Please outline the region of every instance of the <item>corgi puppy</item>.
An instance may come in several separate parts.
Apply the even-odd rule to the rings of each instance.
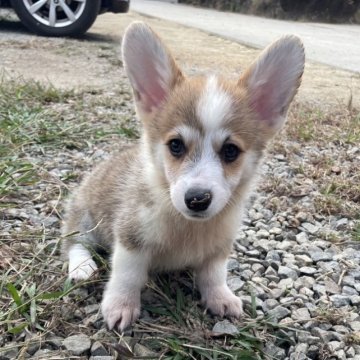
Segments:
[[[105,249],[111,253],[111,275],[104,292],[101,306],[104,319],[110,329],[124,330],[140,316],[140,293],[147,280],[148,272],[192,268],[203,304],[213,314],[238,318],[242,316],[242,302],[227,286],[227,262],[246,202],[256,177],[256,169],[259,165],[267,143],[284,124],[289,106],[300,84],[304,66],[304,50],[301,41],[296,36],[285,36],[264,50],[251,66],[237,79],[228,80],[215,76],[187,78],[182,72],[167,48],[153,30],[145,23],[135,22],[128,27],[122,40],[122,52],[125,69],[133,90],[137,114],[143,126],[143,132],[139,143],[101,163],[85,180],[69,202],[62,233],[72,235],[64,238],[63,251],[69,262],[69,277],[75,281],[87,279],[98,269],[89,249]]]

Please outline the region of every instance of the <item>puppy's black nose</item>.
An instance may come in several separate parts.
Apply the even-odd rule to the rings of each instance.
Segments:
[[[193,211],[198,212],[206,210],[209,206],[211,202],[212,198],[212,193],[208,190],[201,189],[197,188],[195,188],[187,191],[185,195],[185,202],[188,208],[189,209]]]

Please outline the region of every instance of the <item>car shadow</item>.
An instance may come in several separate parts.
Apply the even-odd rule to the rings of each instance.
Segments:
[[[31,34],[23,24],[19,21],[17,21],[5,19],[0,18],[0,33],[3,32],[10,32],[20,34],[29,35]]]
[[[0,18],[0,34],[5,32],[10,33],[33,36],[37,36],[25,27],[21,22],[22,21],[11,20]],[[81,41],[96,42],[118,43],[119,39],[118,37],[109,35],[91,32],[91,28],[85,35],[70,37]]]
[[[88,32],[81,36],[74,38],[86,41],[97,42],[115,42],[117,43],[119,41],[119,37],[115,36],[108,35],[104,34],[95,33],[91,32],[91,28]]]

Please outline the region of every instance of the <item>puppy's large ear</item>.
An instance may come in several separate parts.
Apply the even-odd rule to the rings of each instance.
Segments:
[[[281,128],[286,119],[287,110],[297,91],[300,85],[303,72],[305,59],[304,50],[301,40],[294,36],[286,36],[281,38],[265,49],[240,79],[239,81],[241,85],[246,87],[249,99],[249,104],[251,108],[269,131],[271,135]]]
[[[132,86],[134,92],[137,108],[141,115],[147,116],[160,107],[176,83],[181,81],[183,76],[167,48],[149,26],[142,22],[133,22],[127,29],[123,38],[122,47],[122,54],[126,72]]]

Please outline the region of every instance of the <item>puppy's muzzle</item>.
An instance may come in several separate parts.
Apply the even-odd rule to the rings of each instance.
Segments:
[[[185,195],[185,203],[188,209],[197,212],[205,211],[209,206],[211,202],[212,198],[212,195],[210,191],[202,189],[195,188],[187,191]]]

